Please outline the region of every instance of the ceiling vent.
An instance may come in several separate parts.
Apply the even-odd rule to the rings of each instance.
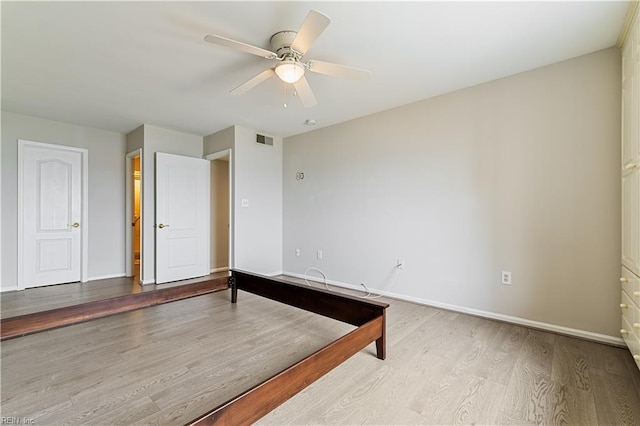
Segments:
[[[256,142],[260,144],[266,145],[273,146],[273,139],[272,137],[264,136],[266,135],[257,134],[256,138]]]

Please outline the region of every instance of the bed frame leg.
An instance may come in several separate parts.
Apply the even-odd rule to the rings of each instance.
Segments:
[[[236,281],[234,276],[230,276],[228,280],[229,284],[231,288],[231,302],[233,303],[237,303],[237,297],[238,291]]]
[[[386,308],[382,312],[382,333],[381,337],[376,340],[376,346],[377,358],[383,360],[386,358]]]

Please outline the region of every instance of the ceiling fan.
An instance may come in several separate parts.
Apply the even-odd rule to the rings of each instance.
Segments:
[[[304,106],[308,108],[316,105],[317,101],[305,76],[306,71],[333,76],[357,79],[366,79],[371,75],[369,71],[338,64],[314,60],[303,61],[304,56],[311,46],[331,22],[327,15],[311,10],[308,14],[299,31],[281,31],[274,34],[270,40],[272,50],[268,50],[224,37],[217,35],[206,35],[203,39],[207,42],[235,49],[271,60],[280,62],[273,67],[265,70],[232,90],[231,94],[240,95],[275,75],[284,82],[293,85]]]

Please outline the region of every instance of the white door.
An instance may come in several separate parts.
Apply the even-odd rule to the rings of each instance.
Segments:
[[[82,150],[59,148],[49,145],[20,141],[20,160],[19,169],[20,183],[20,216],[21,232],[19,252],[19,288],[34,287],[60,283],[81,281],[81,247],[83,226],[82,219]]]
[[[156,284],[202,276],[209,274],[209,223],[210,219],[209,186],[209,162],[205,160],[163,153],[156,153],[156,225],[155,229],[156,251]]]
[[[638,240],[640,233],[640,198],[638,195],[640,192],[640,171],[631,167],[629,168],[623,168],[622,179],[622,248],[621,252],[622,258],[622,264],[628,269],[636,274],[640,274],[640,262],[638,250],[639,246]],[[634,162],[629,164],[635,166]]]

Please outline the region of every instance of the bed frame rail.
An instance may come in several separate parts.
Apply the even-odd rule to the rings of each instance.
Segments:
[[[374,341],[378,359],[385,359],[386,355],[385,331],[386,325],[386,310],[388,304],[364,299],[244,272],[233,271],[231,279],[232,291],[232,302],[236,303],[239,289],[315,313],[357,326],[357,328],[304,359],[277,374],[249,390],[239,395],[188,423],[190,425],[248,425],[256,421],[283,403]]]

